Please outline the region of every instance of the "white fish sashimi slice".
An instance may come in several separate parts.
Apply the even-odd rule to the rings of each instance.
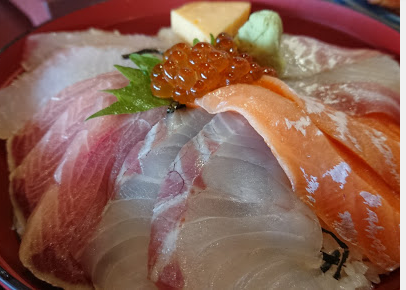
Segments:
[[[387,55],[379,55],[360,60],[356,62],[335,67],[327,71],[321,73],[317,73],[295,81],[311,84],[322,84],[362,82],[368,82],[372,84],[378,84],[387,87],[395,92],[399,93],[400,89],[400,68],[398,63]],[[287,83],[295,84],[294,80],[287,79]]]
[[[285,287],[305,283],[300,278],[307,277],[309,285],[319,285],[314,281],[321,272],[319,268],[321,260],[320,253],[322,238],[320,226],[316,217],[291,191],[290,183],[263,140],[241,116],[231,113],[217,114],[203,129],[200,133],[183,147],[175,160],[174,170],[169,173],[162,186],[154,211],[152,226],[149,259],[150,277],[158,286],[188,289],[251,289],[251,285],[278,285],[278,289],[291,289]],[[274,275],[264,278],[261,274],[262,268],[273,267],[277,271],[282,256],[284,272],[275,271]],[[289,269],[298,269],[290,272]]]
[[[110,130],[112,125],[111,118],[101,118],[85,121],[87,117],[95,112],[104,108],[113,103],[116,99],[113,95],[102,92],[101,89],[107,89],[124,86],[128,82],[120,73],[116,72],[100,76],[75,85],[67,91],[70,93],[64,95],[72,101],[53,123],[51,127],[47,130],[45,134],[33,148],[19,166],[10,173],[10,194],[14,207],[21,234],[25,223],[25,222],[41,198],[43,194],[54,181],[54,173],[59,164],[62,157],[78,132],[85,130],[92,132],[93,139],[96,141],[104,134]],[[28,127],[24,134],[21,134],[8,141],[15,141],[18,137],[21,145],[27,145],[22,148],[19,146],[12,147],[9,152],[10,155],[28,147],[33,139],[37,137],[38,131],[38,126],[43,122],[47,122],[39,118],[37,126],[33,125]],[[24,142],[27,137],[28,142]]]
[[[324,104],[354,116],[361,116],[374,113],[385,114],[396,121],[399,121],[400,109],[400,81],[399,77],[400,73],[400,68],[398,63],[389,57],[381,55],[360,61],[356,63],[338,67],[332,70],[297,80],[288,80],[286,83],[300,95],[308,97],[312,97],[320,99]]]
[[[155,178],[160,181],[166,176],[168,167],[173,161],[182,146],[198,133],[201,129],[213,116],[201,109],[187,110],[179,110],[169,116],[165,119],[156,124],[148,134],[140,146],[132,151],[127,158],[125,163],[121,170],[120,175],[119,184],[118,184],[120,199],[128,197],[126,191],[122,189],[127,181],[136,183],[136,177],[147,178]],[[139,192],[134,195],[138,196]],[[158,163],[162,166],[157,166]]]
[[[72,47],[56,51],[44,62],[33,70],[23,74],[9,86],[0,91],[0,139],[7,139],[20,130],[26,122],[34,118],[35,114],[42,110],[46,103],[58,94],[63,89],[75,83],[98,75],[102,73],[110,72],[115,70],[114,66],[115,64],[127,66],[131,66],[131,61],[122,59],[121,55],[130,52],[132,48],[128,46],[118,47],[111,46],[105,47],[89,47]]]
[[[20,251],[20,258],[24,265],[40,278],[45,280],[56,286],[67,288],[81,287],[86,288],[91,288],[91,281],[78,260],[100,222],[102,214],[107,204],[114,196],[114,186],[119,171],[127,155],[137,143],[143,140],[150,129],[155,124],[165,115],[165,108],[159,108],[137,114],[103,117],[111,120],[108,131],[98,135],[94,130],[83,130],[76,134],[55,172],[55,183],[42,197],[38,205],[29,218],[22,240]]]
[[[91,46],[95,47],[112,46],[120,46],[129,48],[126,54],[147,48],[158,49],[163,51],[179,41],[178,37],[168,31],[163,30],[158,36],[150,36],[138,34],[121,34],[117,31],[105,31],[97,29],[90,29],[85,31],[65,32],[40,33],[29,36],[26,41],[26,48],[22,64],[25,70],[31,70],[43,62],[53,51],[64,48],[75,46]]]
[[[398,63],[391,57],[377,51],[364,49],[349,49],[331,45],[309,37],[284,35],[282,39],[281,50],[284,54],[286,69],[282,77],[286,83],[300,95],[319,98],[326,104],[354,116],[359,116],[376,113],[383,113],[397,121],[399,120],[400,84],[400,68]]]
[[[376,56],[383,55],[377,51],[365,49],[354,49],[344,48],[329,44],[310,37],[302,36],[296,36],[285,34],[282,37],[281,45],[280,49],[284,58],[286,65],[284,73],[281,77],[286,79],[295,78],[301,78],[306,77],[326,71],[330,70],[337,67],[354,63]]]
[[[312,85],[309,83],[302,82],[294,84],[290,84],[290,87],[295,89],[295,92],[300,96],[305,97],[308,103],[316,103],[316,100],[310,101],[314,98],[322,101],[322,103],[335,109],[346,113],[351,116],[364,116],[374,114],[384,114],[398,123],[400,120],[400,113],[399,94],[386,87],[376,84],[364,82],[341,83]]]
[[[140,289],[155,289],[154,284],[147,279],[148,246],[153,205],[158,194],[161,181],[165,178],[171,164],[182,146],[197,134],[205,124],[213,117],[201,109],[179,110],[169,115],[154,126],[143,141],[135,146],[126,158],[118,175],[116,186],[116,197],[109,205],[105,212],[96,232],[80,259],[86,270],[90,275],[96,288],[105,289],[110,289],[115,283],[125,289],[129,289],[136,285],[144,285]],[[136,248],[130,241],[137,242]],[[121,265],[132,265],[127,268]]]
[[[104,273],[104,276],[100,276],[103,287],[99,287],[96,283],[95,288],[98,289],[156,289],[152,282],[145,278],[145,274],[147,266],[145,263],[134,263],[134,261],[147,261],[147,251],[140,251],[137,249],[144,247],[148,242],[148,236],[142,236],[140,237],[133,237],[121,243],[116,247],[112,248],[110,252],[104,257],[98,266],[100,273]],[[137,283],[133,284],[135,280]]]

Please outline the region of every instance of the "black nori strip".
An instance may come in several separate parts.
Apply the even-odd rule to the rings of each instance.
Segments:
[[[340,252],[339,250],[335,250],[332,254],[327,254],[329,253],[322,252],[323,256],[323,260],[325,261],[320,268],[324,274],[326,272],[331,268],[332,265],[338,265],[340,260]]]
[[[329,262],[324,262],[320,267],[321,270],[324,274],[326,272],[331,268],[332,264],[328,263]]]
[[[339,250],[335,250],[332,254],[328,254],[324,252],[322,252],[323,256],[323,260],[333,265],[338,265],[340,260],[340,254]]]
[[[177,110],[183,108],[184,108],[187,106],[183,104],[178,103],[180,102],[175,101],[171,103],[167,109],[167,112],[168,114],[173,113]]]
[[[347,245],[343,242],[333,233],[323,228],[322,227],[322,232],[329,234],[338,244],[344,251],[340,262],[338,265],[337,270],[333,276],[337,281],[341,276],[341,270],[349,255],[349,249]],[[324,263],[321,267],[322,272],[323,270]],[[326,272],[328,270],[327,268]],[[323,257],[324,259],[324,254]]]
[[[346,261],[349,255],[349,249],[347,248],[345,248],[342,257],[341,261],[338,266],[336,272],[333,277],[338,280],[341,276],[341,269]]]

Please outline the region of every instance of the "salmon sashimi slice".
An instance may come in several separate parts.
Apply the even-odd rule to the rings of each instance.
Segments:
[[[124,161],[116,180],[115,187],[115,197],[108,205],[94,235],[84,249],[80,259],[82,265],[91,278],[94,286],[100,289],[111,289],[115,288],[130,289],[136,285],[141,289],[155,289],[154,283],[147,279],[148,247],[150,232],[150,225],[154,203],[158,195],[160,186],[171,167],[172,163],[182,146],[195,136],[213,116],[202,109],[184,109],[173,112],[153,126],[145,138],[131,150]]]
[[[143,113],[117,116],[104,116],[107,122],[97,121],[105,126],[110,123],[107,130],[100,126],[94,130],[83,130],[77,133],[62,158],[59,165],[54,174],[55,181],[43,195],[40,201],[28,220],[21,244],[20,253],[20,258],[24,265],[38,277],[54,285],[61,287],[91,287],[91,280],[77,260],[87,244],[100,220],[106,204],[114,197],[114,186],[116,178],[127,155],[137,143],[143,140],[151,127],[165,115],[165,108],[158,108]],[[98,135],[99,130],[104,133]]]
[[[363,122],[362,117],[352,118],[340,111],[325,107],[321,102],[314,103],[310,112],[305,102],[279,80],[269,77],[261,80],[260,84],[265,87],[241,84],[222,88],[212,92],[197,100],[195,103],[211,113],[234,111],[244,116],[254,128],[265,140],[289,178],[293,189],[304,202],[309,205],[321,220],[344,240],[358,248],[374,263],[387,270],[393,270],[399,266],[400,231],[399,224],[399,191],[394,184],[388,183],[387,174],[391,174],[393,168],[378,169],[386,166],[384,161],[376,165],[377,160],[387,160],[389,150],[394,156],[398,156],[398,138],[394,138],[395,134],[387,134],[377,130],[383,126],[374,127],[373,122]],[[355,147],[351,135],[362,144],[361,149],[369,149],[360,153]],[[333,116],[340,116],[347,121],[338,126]],[[393,158],[394,167],[399,168],[399,159]],[[373,144],[374,137],[380,137],[379,145]],[[374,132],[374,136],[369,136],[369,132]],[[379,124],[380,119],[374,121]]]
[[[300,201],[298,197],[292,192],[289,180],[261,136],[254,130],[242,116],[230,112],[218,114],[205,126],[201,132],[181,149],[170,172],[162,185],[160,194],[154,208],[150,247],[150,276],[160,289],[273,289],[277,285],[276,289],[339,289],[339,286],[349,282],[349,276],[337,281],[330,275],[324,275],[320,269],[322,238],[320,225],[314,213]],[[363,282],[367,283],[366,278],[362,276]]]
[[[279,91],[282,95],[296,102],[305,112],[320,130],[344,145],[381,176],[386,183],[399,195],[400,185],[400,148],[398,130],[393,131],[398,123],[395,121],[388,121],[386,117],[383,119],[374,115],[375,122],[370,122],[369,119],[363,120],[362,115],[357,114],[350,116],[344,112],[334,109],[327,105],[324,105],[316,99],[310,97],[297,95],[283,82],[275,78],[264,77],[259,82],[260,85]],[[389,90],[389,96],[384,99],[393,100]]]

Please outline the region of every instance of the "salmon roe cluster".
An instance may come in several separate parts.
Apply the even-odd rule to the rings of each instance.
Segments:
[[[272,68],[266,67],[262,67],[255,62],[252,57],[245,53],[239,53],[232,37],[222,32],[216,39],[214,46],[205,42],[200,42],[193,46],[183,43],[178,43],[166,51],[163,56],[164,63],[159,64],[154,67],[151,76],[151,88],[154,95],[161,98],[172,98],[181,104],[193,105],[194,100],[215,89],[225,86],[238,83],[251,83],[258,79],[264,74],[276,76],[276,71]]]

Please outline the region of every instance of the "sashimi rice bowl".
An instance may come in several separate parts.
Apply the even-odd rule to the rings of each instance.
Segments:
[[[171,10],[171,27],[162,27],[156,35],[130,34],[93,29],[32,34],[26,38],[22,63],[24,72],[0,91],[0,136],[6,143],[10,199],[14,215],[13,229],[20,239],[19,260],[32,274],[53,286],[70,289],[372,289],[400,266],[400,113],[399,64],[392,56],[373,49],[340,47],[307,36],[284,33],[282,20],[276,11],[268,10],[252,11],[249,2],[192,2]]]

